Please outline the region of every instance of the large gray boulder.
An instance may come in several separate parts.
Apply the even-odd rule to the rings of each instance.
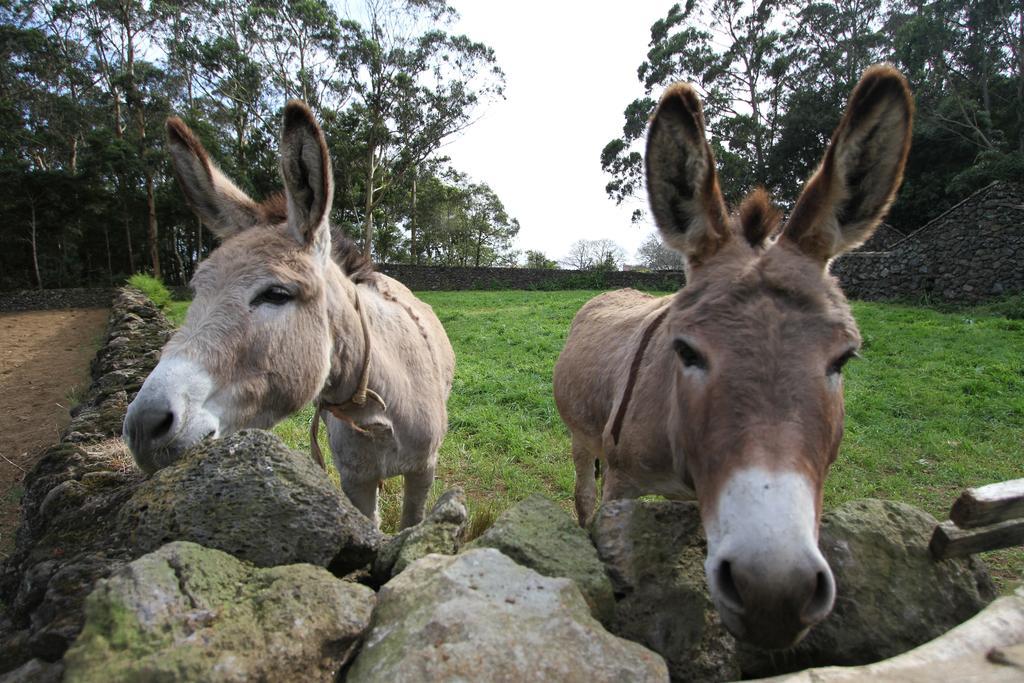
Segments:
[[[764,653],[742,646],[742,667],[747,676],[764,676],[827,665],[859,665],[893,657],[933,639],[975,615],[996,597],[994,585],[980,560],[969,558],[934,561],[927,547],[937,521],[930,515],[914,507],[896,502],[868,499],[849,502],[822,515],[819,544],[836,577],[837,599],[832,614],[812,629],[802,642],[785,653]]]
[[[65,682],[76,683],[116,681],[196,681],[237,682],[257,680],[332,681],[345,663],[369,623],[375,598],[371,589],[337,579],[319,566],[297,565],[259,569],[219,551],[184,542],[174,542],[127,565],[100,583],[86,601],[86,622],[81,634],[65,655]]]
[[[490,528],[466,548],[495,548],[518,563],[545,576],[569,578],[575,582],[590,606],[593,615],[606,624],[610,621],[615,605],[611,583],[592,543],[587,535],[566,512],[551,500],[537,494],[524,500],[502,513]]]
[[[402,571],[415,561],[429,554],[454,554],[458,551],[468,518],[468,509],[464,491],[460,488],[454,488],[441,495],[430,512],[421,523],[403,530],[387,541],[381,548],[373,564],[372,575],[375,585],[383,584]]]
[[[697,507],[695,503],[619,500],[603,503],[591,524],[591,533],[601,559],[605,563],[619,599],[609,628],[615,634],[640,643],[664,656],[673,680],[723,681],[737,679],[740,673],[736,656],[736,642],[721,623],[707,589],[703,564],[706,553],[706,543]]]
[[[244,430],[228,437],[202,444],[185,455],[180,461],[159,471],[142,484],[120,511],[118,524],[135,556],[155,550],[171,540],[186,540],[224,551],[260,566],[306,563],[323,566],[340,575],[371,563],[384,538],[370,519],[361,514],[334,486],[308,455],[291,450],[275,435],[259,430]]]
[[[348,681],[395,683],[429,681],[578,681],[583,683],[668,680],[663,659],[644,647],[608,634],[594,618],[575,584],[568,579],[548,578],[517,564],[494,549],[475,549],[456,556],[430,555],[417,561],[381,589],[371,629],[348,675]]]

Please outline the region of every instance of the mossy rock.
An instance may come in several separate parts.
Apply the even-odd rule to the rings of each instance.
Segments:
[[[388,540],[378,553],[372,568],[373,585],[381,585],[400,573],[417,560],[430,554],[455,554],[459,549],[462,535],[468,520],[468,512],[465,494],[461,488],[454,488],[441,495],[430,512],[421,523],[403,530]]]
[[[467,548],[495,548],[521,565],[533,569],[544,576],[569,578],[575,582],[587,601],[594,616],[604,623],[610,622],[614,609],[614,596],[610,580],[587,533],[563,510],[554,502],[540,495],[533,495],[504,512],[485,533],[467,546]]]
[[[399,683],[427,681],[564,681],[584,683],[669,680],[662,658],[638,644],[610,635],[592,615],[576,584],[568,579],[547,577],[518,564],[491,548],[480,548],[453,556],[429,555],[418,560],[381,589],[371,631],[347,676],[349,681]]]
[[[74,683],[117,681],[247,681],[254,680],[333,681],[370,621],[375,596],[370,588],[338,580],[324,569],[306,564],[260,569],[220,551],[178,541],[134,561],[100,583],[86,601],[83,632],[65,655],[65,682]]]
[[[978,613],[997,596],[993,584],[982,562],[974,557],[935,561],[927,548],[937,520],[926,512],[906,504],[890,501],[866,499],[852,501],[822,515],[819,545],[836,578],[837,596],[833,612],[815,627],[801,643],[784,653],[766,653],[741,646],[742,667],[746,675],[763,676],[820,666],[846,666],[861,665],[896,656],[937,637]]]
[[[260,430],[243,430],[224,439],[205,442],[143,483],[120,511],[117,524],[134,556],[154,550],[172,540],[187,540],[224,551],[260,566],[307,563],[324,566],[341,575],[371,563],[384,537],[372,522],[355,509],[306,454],[290,450],[276,435]]]

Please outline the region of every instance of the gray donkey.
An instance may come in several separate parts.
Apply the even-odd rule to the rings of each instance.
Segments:
[[[344,492],[358,509],[377,523],[377,485],[385,478],[404,475],[403,527],[420,522],[435,469],[437,453],[447,429],[446,405],[456,362],[446,333],[433,311],[396,280],[374,271],[349,239],[332,237],[328,220],[333,192],[331,165],[324,135],[306,105],[294,100],[285,107],[281,146],[284,193],[258,204],[232,183],[212,162],[193,132],[178,118],[168,119],[167,132],[173,167],[190,206],[223,243],[200,265],[191,284],[195,294],[184,325],[163,348],[162,358],[128,409],[123,433],[140,468],[150,473],[177,460],[185,450],[204,438],[222,436],[244,428],[269,428],[313,400],[317,402],[313,443],[314,456],[322,461],[315,443],[316,422],[323,415]]]

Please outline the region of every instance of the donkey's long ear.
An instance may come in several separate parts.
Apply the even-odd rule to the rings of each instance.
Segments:
[[[175,174],[190,206],[207,227],[222,240],[257,223],[259,214],[256,204],[224,175],[210,159],[205,149],[190,129],[180,118],[172,117],[166,120],[168,146]]]
[[[725,205],[719,187],[712,153],[706,138],[703,112],[698,93],[688,84],[679,83],[672,86],[663,95],[651,122],[647,140],[645,160],[648,194],[653,215],[665,242],[683,254],[691,267],[698,266],[722,247],[731,237]]]
[[[281,148],[281,169],[286,191],[288,226],[299,241],[326,254],[330,254],[330,235],[328,220],[333,194],[333,180],[328,150],[324,136],[310,109],[302,101],[292,100],[285,106]]]
[[[913,101],[905,78],[890,65],[875,65],[866,70],[852,94],[845,114],[834,134],[820,166],[805,187],[784,230],[783,236],[796,244],[805,253],[824,261],[858,246],[870,237],[888,210],[900,185],[910,146],[913,111]]]

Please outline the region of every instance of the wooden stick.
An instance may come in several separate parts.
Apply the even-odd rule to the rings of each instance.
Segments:
[[[951,521],[942,523],[935,528],[929,547],[932,554],[936,559],[945,559],[965,556],[977,553],[1018,545],[1024,545],[1024,518],[995,524],[985,527],[967,530],[959,528]]]
[[[980,487],[967,489],[954,504],[950,513],[950,519],[962,528],[974,528],[1012,519],[1024,517],[1024,479],[1017,479]]]

